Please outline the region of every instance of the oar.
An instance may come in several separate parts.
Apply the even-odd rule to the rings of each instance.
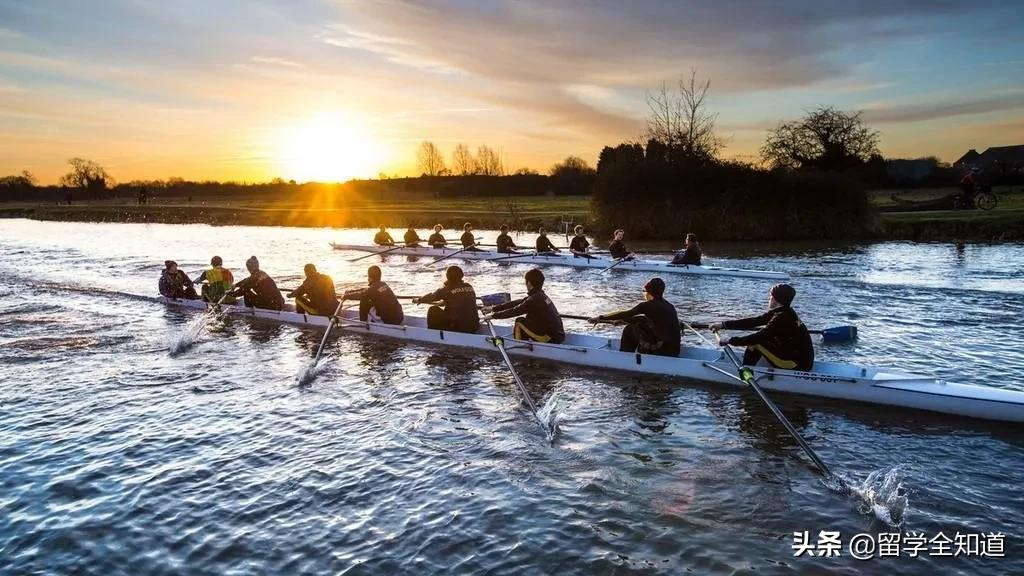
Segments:
[[[837,326],[816,330],[808,330],[809,333],[821,335],[824,342],[834,342],[834,343],[851,341],[857,339],[858,334],[856,326]],[[701,323],[693,323],[692,328],[708,329],[710,325]]]
[[[530,410],[544,430],[546,437],[550,432],[549,427],[538,414],[536,407],[525,386],[515,369],[505,348],[503,338],[498,336],[490,319],[484,316],[484,321],[487,325],[492,336],[490,342],[497,347],[518,388]]]
[[[611,269],[615,267],[621,263],[628,260],[634,254],[632,252],[621,258],[616,260],[613,264],[601,270],[597,273],[602,273]]]
[[[488,259],[489,262],[493,262],[506,260],[518,258],[534,256],[538,254],[535,250],[534,252],[519,253],[511,254],[507,256],[496,258]]]
[[[360,260],[374,256],[387,254],[388,253],[406,247],[404,244],[398,244],[393,247],[383,251],[379,252],[375,252],[362,256],[358,257],[354,259],[349,259],[348,262],[356,262]]]
[[[431,262],[424,264],[424,266],[430,266],[437,263],[452,257],[458,254],[466,251],[478,245],[474,242],[474,243],[450,254],[434,260]],[[473,240],[478,240],[482,239],[482,237],[478,237]]]
[[[484,305],[491,306],[502,304],[510,301],[510,293],[506,292],[490,294],[476,297],[478,298],[476,299],[482,301]],[[411,300],[421,298],[422,296],[399,295],[395,298],[402,300]]]
[[[736,368],[739,376],[737,379],[751,387],[793,437],[819,470],[829,477],[833,476],[828,467],[804,440],[778,408],[767,396],[757,383],[753,372],[750,367],[743,366],[736,354],[728,344],[721,347]],[[716,338],[721,342],[720,336],[715,332]],[[723,371],[724,374],[729,374]]]
[[[308,365],[305,369],[301,370],[297,379],[300,386],[307,384],[315,378],[316,374],[315,370],[325,347],[328,337],[337,321],[338,314],[341,312],[344,302],[344,298],[342,298],[333,314],[331,315],[330,320],[312,363]]]

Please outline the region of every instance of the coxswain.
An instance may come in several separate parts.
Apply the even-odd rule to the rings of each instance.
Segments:
[[[609,254],[613,259],[620,260],[631,260],[633,259],[631,254],[626,247],[623,240],[624,238],[624,229],[617,229],[614,233],[612,241],[609,246]]]
[[[368,284],[366,288],[346,291],[343,296],[343,300],[358,300],[360,304],[359,309],[359,320],[368,321],[396,325],[402,324],[404,320],[404,313],[400,302],[388,285],[382,281],[382,271],[378,266],[374,265],[367,268]]]
[[[555,306],[543,290],[545,277],[539,269],[533,268],[524,275],[527,291],[527,297],[484,309],[487,319],[502,319],[516,317],[513,334],[515,339],[558,344],[564,342],[565,336],[562,320]]]
[[[500,228],[500,233],[496,239],[496,246],[497,252],[508,254],[516,254],[515,248],[518,248],[509,234],[509,227],[503,224]]]
[[[422,240],[418,235],[417,231],[410,225],[404,235],[404,240],[406,247],[419,247],[419,244]]]
[[[643,286],[645,300],[630,309],[602,315],[589,319],[591,323],[622,321],[628,322],[621,335],[620,351],[675,357],[679,354],[681,347],[681,337],[680,324],[675,307],[664,299],[665,283],[659,278],[652,278]]]
[[[393,239],[387,230],[385,225],[381,225],[373,240],[376,245],[381,246],[394,246],[394,241]]]
[[[259,263],[256,256],[252,256],[245,262],[249,276],[236,283],[228,294],[235,297],[244,296],[244,304],[249,307],[281,311],[284,305],[284,298],[273,279],[259,268]]]
[[[443,307],[435,305],[430,307],[427,314],[427,327],[431,329],[470,333],[475,333],[479,328],[479,316],[475,292],[472,286],[463,280],[464,274],[461,268],[457,266],[450,266],[446,271],[446,280],[441,288],[433,292],[413,300],[414,304],[441,302]]]
[[[165,263],[165,268],[161,275],[158,284],[159,293],[163,296],[168,298],[183,299],[199,299],[199,295],[196,293],[193,282],[184,271],[179,269],[176,262],[168,259]]]
[[[692,233],[687,233],[685,243],[685,248],[677,252],[674,256],[671,265],[701,265],[702,251],[699,243],[696,234]]]
[[[296,311],[313,315],[330,316],[336,312],[339,304],[333,279],[329,276],[318,272],[314,264],[308,262],[304,268],[305,279],[301,285],[287,294],[287,298],[295,298]]]
[[[540,228],[538,232],[539,235],[536,241],[536,250],[538,254],[549,253],[555,253],[559,252],[559,249],[555,247],[551,241],[547,236],[545,228]]]
[[[431,248],[443,249],[446,246],[447,242],[441,232],[443,228],[441,224],[436,224],[433,229],[434,233],[430,235],[427,241]]]
[[[464,225],[464,231],[461,236],[460,239],[464,251],[483,251],[477,245],[476,239],[473,233],[473,228],[471,223],[467,222]]]
[[[787,284],[777,284],[771,288],[768,303],[769,310],[764,314],[750,318],[720,322],[709,325],[711,330],[745,330],[762,329],[749,335],[721,339],[721,345],[747,346],[742,360],[745,365],[755,365],[763,358],[776,368],[792,370],[810,370],[814,362],[814,348],[810,333],[791,306],[796,294],[795,288]]]
[[[222,302],[228,304],[233,304],[235,299],[225,296],[234,283],[233,274],[229,269],[224,268],[221,256],[213,256],[210,262],[211,268],[204,270],[198,278],[194,280],[194,283],[202,285],[201,293],[204,301],[216,303]]]
[[[594,257],[590,255],[588,253],[590,245],[584,233],[584,229],[582,225],[577,225],[574,229],[574,236],[570,242],[569,248],[575,257],[581,257],[590,259]]]

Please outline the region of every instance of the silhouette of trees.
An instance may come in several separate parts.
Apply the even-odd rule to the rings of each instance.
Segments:
[[[476,174],[488,176],[500,176],[504,175],[504,169],[502,161],[499,155],[492,149],[486,145],[480,145],[477,150],[476,161]]]
[[[34,175],[26,170],[19,174],[0,177],[0,190],[8,191],[23,190],[31,189],[36,185],[37,181]]]
[[[440,176],[447,173],[443,157],[440,151],[434,143],[429,141],[423,141],[421,144],[417,154],[418,165],[421,173],[426,176]]]
[[[453,175],[462,176],[477,175],[477,163],[472,153],[467,145],[463,143],[458,143],[455,148],[452,155],[451,171]]]
[[[113,179],[102,166],[93,161],[77,157],[69,160],[68,162],[72,170],[60,178],[60,186],[67,187],[94,190],[104,190],[113,183]]]
[[[689,78],[681,77],[678,83],[677,92],[670,92],[664,83],[659,92],[648,95],[649,115],[647,121],[647,139],[662,145],[661,151],[669,155],[670,159],[677,160],[705,162],[713,160],[724,146],[723,140],[717,135],[715,127],[718,115],[708,111],[706,99],[710,88],[710,79],[705,79],[703,83],[697,81],[697,70],[692,68]]]
[[[878,152],[879,133],[869,127],[862,121],[860,112],[852,113],[841,111],[829,106],[823,106],[809,112],[801,119],[783,123],[769,133],[767,139],[760,152],[763,160],[773,168],[814,169],[825,171],[840,171],[860,167]]]
[[[568,156],[565,160],[552,166],[548,174],[554,177],[568,177],[589,176],[597,173],[586,161],[577,156]]]

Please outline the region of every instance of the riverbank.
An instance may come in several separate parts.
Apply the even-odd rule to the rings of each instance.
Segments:
[[[152,223],[318,227],[375,227],[383,223],[392,228],[408,227],[427,228],[439,223],[451,230],[470,220],[478,228],[494,229],[506,224],[514,229],[534,230],[542,225],[552,231],[564,231],[565,222],[589,224],[590,215],[589,196],[521,197],[467,198],[368,203],[345,206],[310,206],[296,203],[268,201],[264,198],[219,198],[190,202],[186,199],[170,199],[143,205],[116,200],[83,202],[70,205],[50,203],[0,203],[0,217],[54,221]],[[869,239],[940,241],[1011,241],[1024,239],[1024,190],[997,190],[1000,204],[992,211],[950,211],[879,212],[876,231]],[[924,200],[949,191],[940,189],[907,194],[896,191],[877,191],[872,194],[874,204],[880,208],[891,207],[894,195],[915,200]],[[730,240],[726,235],[715,240]]]

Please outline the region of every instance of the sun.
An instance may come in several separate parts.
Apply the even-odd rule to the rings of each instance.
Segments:
[[[340,182],[355,178],[369,178],[378,174],[385,161],[383,148],[361,121],[351,116],[337,113],[329,114],[324,113],[282,128],[278,140],[277,164],[284,178],[300,181]]]

